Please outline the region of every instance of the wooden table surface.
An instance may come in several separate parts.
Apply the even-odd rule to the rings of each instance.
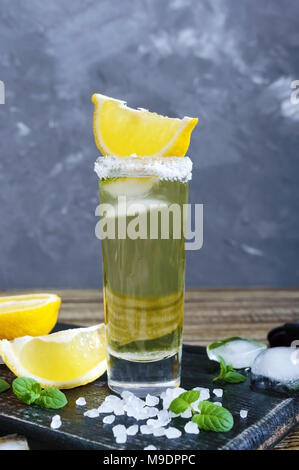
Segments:
[[[224,337],[241,336],[265,342],[267,341],[267,333],[274,327],[284,323],[299,320],[299,289],[199,289],[186,291],[184,330],[184,342],[197,345],[204,345]],[[102,322],[104,318],[102,290],[83,290],[79,289],[65,290],[56,289],[55,292],[62,297],[62,304],[58,321],[80,325],[87,326]],[[276,449],[299,450],[299,429],[298,429],[282,441]],[[1,295],[9,295],[6,291]],[[24,293],[19,291],[12,294]]]

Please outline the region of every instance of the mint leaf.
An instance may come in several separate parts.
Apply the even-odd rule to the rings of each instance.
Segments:
[[[192,408],[190,405],[198,399],[200,395],[200,392],[195,390],[189,390],[191,391],[184,392],[172,401],[169,407],[170,411],[171,411],[176,414],[177,414],[181,413],[185,411],[190,407]]]
[[[0,378],[0,393],[4,392],[10,389],[10,387],[9,383],[5,381],[6,380]]]
[[[233,416],[226,408],[218,406],[210,402],[206,401],[203,401],[199,403],[198,409],[200,410],[200,414],[193,415],[192,421],[196,423],[200,429],[217,432],[226,432],[232,429],[234,423]]]
[[[245,381],[246,379],[247,378],[243,375],[235,371],[228,371],[223,378],[223,380],[229,383],[241,383]]]
[[[21,401],[29,405],[35,402],[40,395],[41,391],[41,385],[33,379],[24,377],[19,377],[14,380],[12,384],[13,392],[17,397]]]
[[[49,389],[42,390],[39,396],[35,402],[38,405],[45,408],[56,409],[62,408],[63,407],[67,404],[67,400],[65,394],[59,390],[54,388],[47,388]]]
[[[169,406],[169,410],[176,414],[177,414],[181,413],[185,411],[189,408],[189,404],[184,400],[179,397],[181,396],[179,396],[172,401]]]
[[[200,396],[200,392],[196,390],[189,390],[191,391],[184,392],[178,397],[181,399],[182,399],[189,404],[191,404],[198,400]]]
[[[226,365],[225,360],[220,356],[219,355],[220,367],[220,373],[217,377],[213,379],[213,382],[218,380],[222,380],[229,383],[240,383],[245,381],[246,379],[247,378],[243,375],[235,371],[235,370],[231,364]]]
[[[223,379],[228,370],[228,367],[231,367],[229,366],[227,366],[224,360],[221,356],[219,356],[220,370],[220,371],[219,375],[215,378],[212,380],[215,381]]]

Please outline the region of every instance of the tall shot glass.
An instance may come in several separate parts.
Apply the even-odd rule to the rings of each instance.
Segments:
[[[168,387],[177,387],[180,383],[184,302],[185,266],[185,210],[188,200],[188,181],[191,177],[192,163],[188,157],[132,157],[123,158],[113,157],[99,157],[95,164],[95,170],[100,179],[100,220],[97,226],[102,243],[103,285],[107,353],[108,382],[109,388],[118,393],[128,389],[138,396],[144,396],[148,393],[159,394]]]

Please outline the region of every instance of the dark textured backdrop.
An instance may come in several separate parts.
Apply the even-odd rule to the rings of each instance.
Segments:
[[[93,141],[91,93],[98,92],[127,100],[129,105],[143,107],[173,116],[200,116],[200,122],[195,131],[189,153],[195,163],[194,178],[190,186],[191,202],[204,202],[204,246],[201,251],[187,254],[187,286],[293,286],[299,283],[299,192],[298,187],[299,159],[299,106],[290,102],[291,82],[299,78],[299,4],[297,0],[50,0],[0,0],[0,79],[6,84],[6,104],[0,106],[0,288],[61,286],[66,287],[100,286],[100,246],[94,234],[96,220],[94,213],[98,198],[97,181],[92,165],[98,153]]]

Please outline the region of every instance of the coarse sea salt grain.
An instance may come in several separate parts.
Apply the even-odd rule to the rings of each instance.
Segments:
[[[139,427],[138,425],[132,425],[128,427],[126,431],[127,433],[127,435],[132,436],[136,435],[138,433]]]
[[[198,387],[196,387],[192,389],[200,392],[200,397],[198,401],[208,400],[210,397],[210,392],[208,388]]]
[[[245,418],[246,418],[248,414],[248,410],[242,410],[244,409],[240,410],[240,417],[244,419]]]
[[[192,417],[192,411],[189,407],[188,409],[181,413],[180,414],[181,417],[184,418],[188,418]]]
[[[181,431],[176,428],[172,427],[168,427],[170,428],[165,429],[165,436],[169,439],[177,438],[181,436],[182,435]]]
[[[170,423],[171,419],[170,413],[168,410],[164,409],[159,411],[158,412],[157,417],[160,423],[160,426],[165,426]]]
[[[184,429],[186,433],[195,434],[199,434],[199,429],[196,423],[191,421],[190,421],[185,425]]]
[[[122,433],[124,434],[120,434],[116,436],[116,443],[118,444],[122,444],[126,442],[127,441],[127,437],[126,433]]]
[[[134,397],[134,394],[132,392],[125,390],[121,393],[121,398],[125,400],[130,399],[128,398]]]
[[[150,407],[152,407],[156,406],[159,402],[159,397],[153,396],[154,395],[147,394],[145,401],[146,405]]]
[[[156,437],[164,436],[165,434],[165,428],[161,427],[155,427],[153,431],[153,435]]]
[[[160,420],[151,418],[147,420],[146,425],[156,427],[160,426],[159,425],[159,421]]]
[[[146,447],[145,446],[144,450],[157,450],[157,449],[154,445],[150,445]]]
[[[217,388],[213,389],[213,392],[215,396],[220,398],[221,397],[223,396],[223,389],[218,389],[220,388],[216,389]]]
[[[147,415],[147,417],[151,418],[157,416],[157,415],[159,411],[157,407],[151,406],[149,407],[145,407],[144,410]]]
[[[120,424],[116,425],[112,428],[113,435],[116,437],[117,435],[121,435],[125,433],[126,435],[126,429],[124,425]]]
[[[112,403],[103,402],[98,408],[98,411],[101,413],[110,413],[114,411],[114,407]]]
[[[76,401],[76,405],[80,406],[84,406],[86,405],[86,401],[84,397],[79,397]]]
[[[89,410],[85,412],[84,411],[84,416],[91,418],[95,418],[99,416],[99,410],[97,409],[91,409]]]
[[[112,424],[115,420],[115,416],[113,415],[108,415],[103,418],[103,423],[108,424]]]
[[[141,424],[140,429],[141,434],[152,434],[154,429],[153,426],[146,425],[142,425]]]
[[[50,426],[52,429],[56,429],[60,428],[62,424],[60,415],[54,415],[52,418]]]

